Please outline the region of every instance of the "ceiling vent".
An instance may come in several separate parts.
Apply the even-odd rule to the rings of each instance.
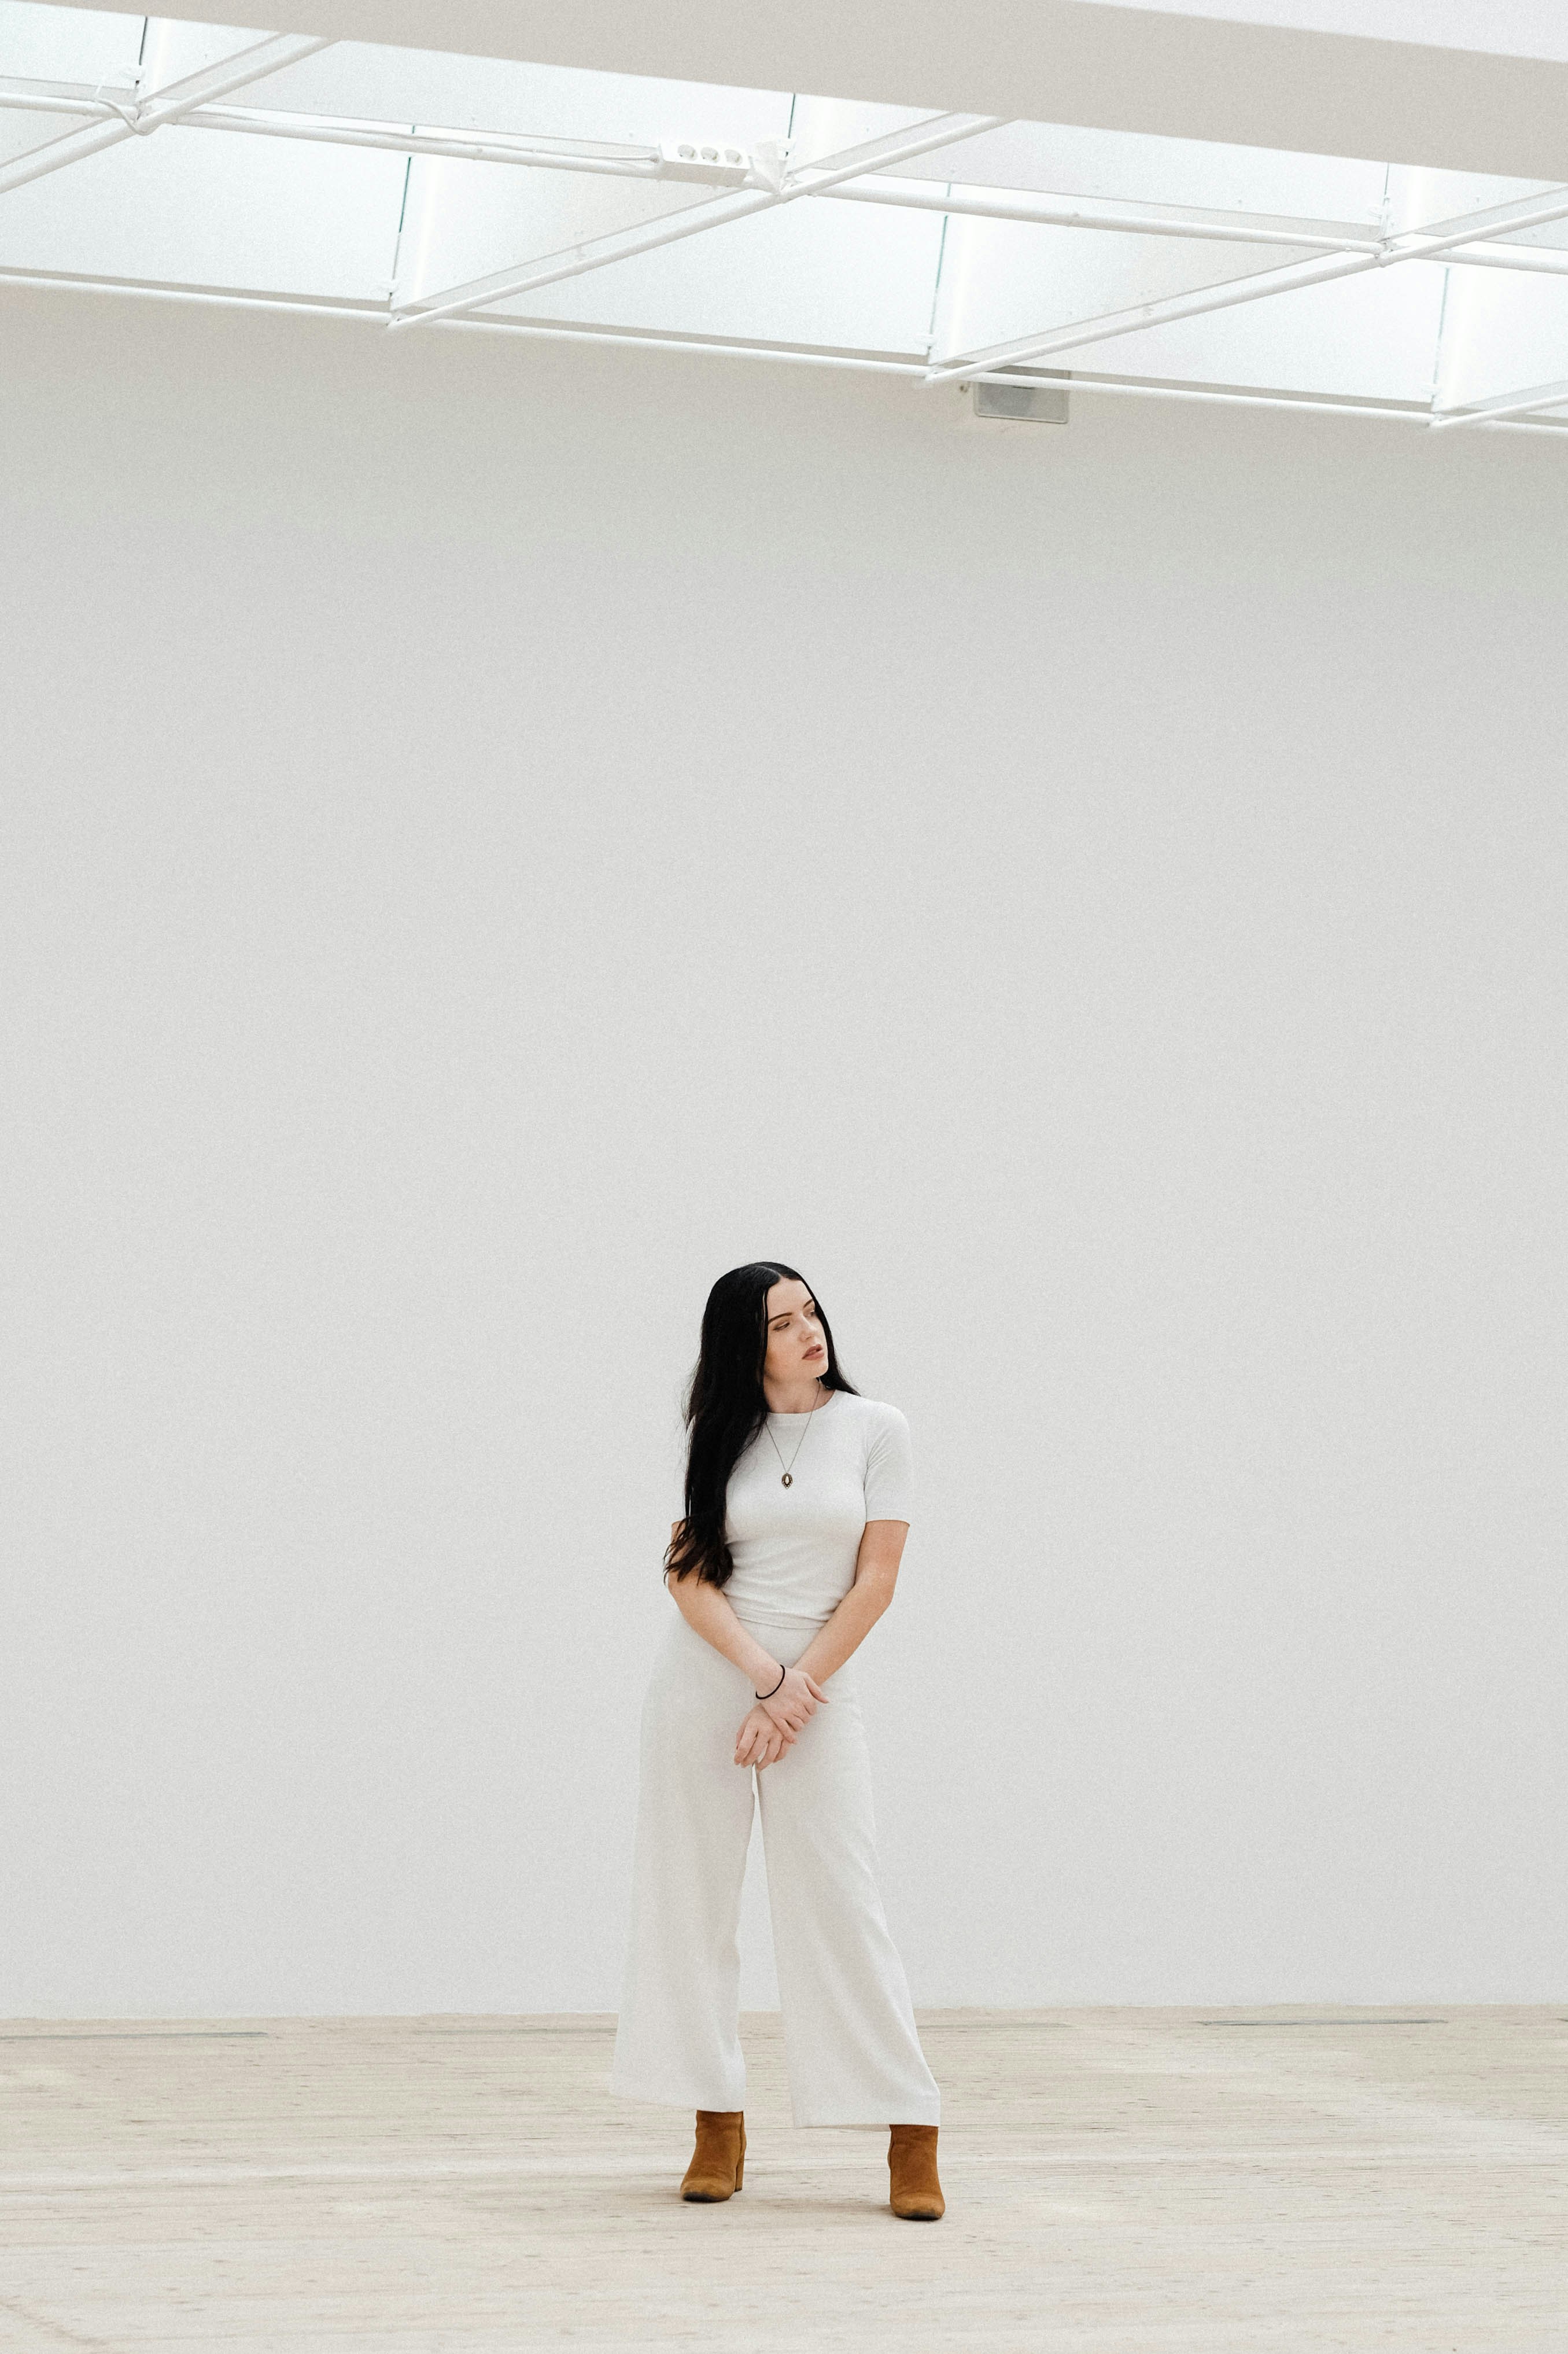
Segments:
[[[1069,421],[1069,398],[1065,386],[1036,387],[977,379],[970,384],[972,412],[977,419],[1011,423],[1029,422],[1065,425]]]

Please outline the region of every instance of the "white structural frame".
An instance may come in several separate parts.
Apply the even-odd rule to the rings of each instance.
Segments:
[[[1117,201],[906,179],[863,167],[863,172],[800,190],[841,200],[952,215],[1194,240],[1280,246],[1297,252],[1392,257],[1402,242],[1345,225],[1293,223],[1273,215],[1222,214],[1176,206],[1128,206]],[[414,127],[356,118],[319,118],[201,102],[159,114],[178,127],[503,164],[648,180],[666,177],[654,145],[556,141],[505,133]],[[1492,207],[1457,225],[1459,234],[1396,258],[1568,275],[1568,249],[1516,247],[1482,236],[1499,209]],[[7,88],[0,79],[0,108],[123,122],[130,109],[105,100],[84,98],[74,86]],[[0,166],[0,188],[24,183]],[[1552,206],[1542,220],[1564,217]]]
[[[1527,392],[1515,392],[1494,397],[1489,400],[1433,411],[1430,421],[1434,429],[1457,425],[1504,422],[1527,417],[1531,412],[1568,403],[1568,380],[1533,387]]]
[[[183,117],[209,100],[229,94],[334,45],[327,37],[272,35],[142,100],[109,104],[105,118],[79,131],[69,132],[0,168],[0,194],[35,181],[132,136],[148,135]]]
[[[1453,228],[1450,217],[1427,227],[1375,241],[1371,249],[1255,273],[1213,286],[957,355],[929,370],[929,382],[961,382],[990,374],[997,367],[1020,365],[1137,331],[1266,298],[1271,295],[1414,260],[1449,260],[1473,237],[1473,228]],[[1491,208],[1478,217],[1495,229],[1523,230],[1568,218],[1568,189],[1558,189],[1546,201],[1538,196]]]
[[[1439,422],[1473,422],[1478,429],[1568,437],[1568,423],[1531,418],[1521,400],[1516,412],[1490,416],[1481,407],[1446,417],[1421,404],[1122,377],[1075,370],[1028,373],[1000,370],[985,380],[1038,389],[1046,385],[1061,389],[1364,418],[1430,428]],[[442,323],[455,329],[531,338],[845,369],[928,380],[927,364],[740,339],[727,341],[661,331],[569,326],[478,313]],[[0,267],[0,285],[90,292],[330,319],[387,329],[386,306],[366,302],[249,293],[101,276]],[[1527,408],[1556,406],[1539,390],[1531,394]],[[1568,387],[1560,397],[1568,405]]]
[[[779,175],[775,185],[736,189],[683,207],[673,215],[602,237],[393,309],[392,327],[464,315],[518,295],[808,196],[818,195],[881,164],[903,162],[1002,125],[1003,118],[941,113],[905,131],[865,142]]]
[[[1568,218],[1568,187],[1381,237],[1350,223],[1319,222],[897,178],[887,168],[1001,126],[1007,118],[944,114],[789,169],[785,153],[758,155],[746,186],[691,203],[673,212],[403,304],[301,300],[0,267],[0,283],[66,285],[375,320],[392,330],[420,323],[485,325],[541,336],[768,356],[917,376],[928,384],[1038,380],[1037,364],[1136,332],[1409,260],[1568,275],[1568,249],[1509,246],[1507,236]],[[1224,243],[1281,246],[1304,260],[932,362],[814,351],[800,346],[497,319],[494,304],[807,196],[949,215]],[[0,196],[130,137],[174,126],[646,180],[670,177],[654,145],[563,140],[228,108],[220,100],[334,44],[328,37],[273,34],[152,94],[122,100],[85,95],[80,85],[0,82],[0,107],[84,117],[83,125],[0,167]],[[1434,428],[1469,424],[1563,432],[1568,425],[1531,419],[1533,412],[1568,404],[1568,378],[1449,408],[1124,379],[1076,369],[1070,379],[1085,388],[1414,419]]]

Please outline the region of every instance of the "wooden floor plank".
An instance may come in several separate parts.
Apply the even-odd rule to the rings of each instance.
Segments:
[[[778,2019],[748,2016],[747,2169],[744,2192],[719,2207],[685,2206],[675,2192],[691,2145],[686,2116],[610,2098],[610,2019],[26,2022],[0,2028],[0,2346],[8,2354],[531,2354],[537,2349],[855,2349],[855,2354],[1564,2354],[1568,2340],[1568,2016],[1563,2009],[1416,2007],[1371,2013],[1321,2007],[1277,2012],[1097,2010],[923,2013],[921,2035],[943,2092],[942,2169],[949,2212],[938,2227],[904,2224],[887,2210],[885,2134],[790,2126]]]

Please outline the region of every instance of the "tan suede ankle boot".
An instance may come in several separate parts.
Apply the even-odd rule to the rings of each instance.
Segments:
[[[945,2211],[945,2201],[938,2176],[937,2160],[938,2126],[907,2123],[891,2125],[888,2156],[890,2173],[890,2202],[895,2215],[912,2220],[939,2220]]]
[[[683,2200],[706,2202],[725,2200],[742,2187],[746,2142],[743,2112],[715,2112],[699,2109],[695,2114],[695,2148],[680,2190]]]

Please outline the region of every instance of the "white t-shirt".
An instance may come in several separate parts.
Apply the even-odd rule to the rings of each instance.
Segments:
[[[859,1546],[868,1520],[911,1518],[911,1453],[907,1422],[896,1407],[845,1392],[835,1392],[812,1416],[771,1414],[732,1472],[726,1493],[726,1533],[735,1566],[724,1591],[737,1612],[793,1625],[820,1625],[853,1585]],[[784,1469],[791,1470],[791,1485],[781,1484]]]

